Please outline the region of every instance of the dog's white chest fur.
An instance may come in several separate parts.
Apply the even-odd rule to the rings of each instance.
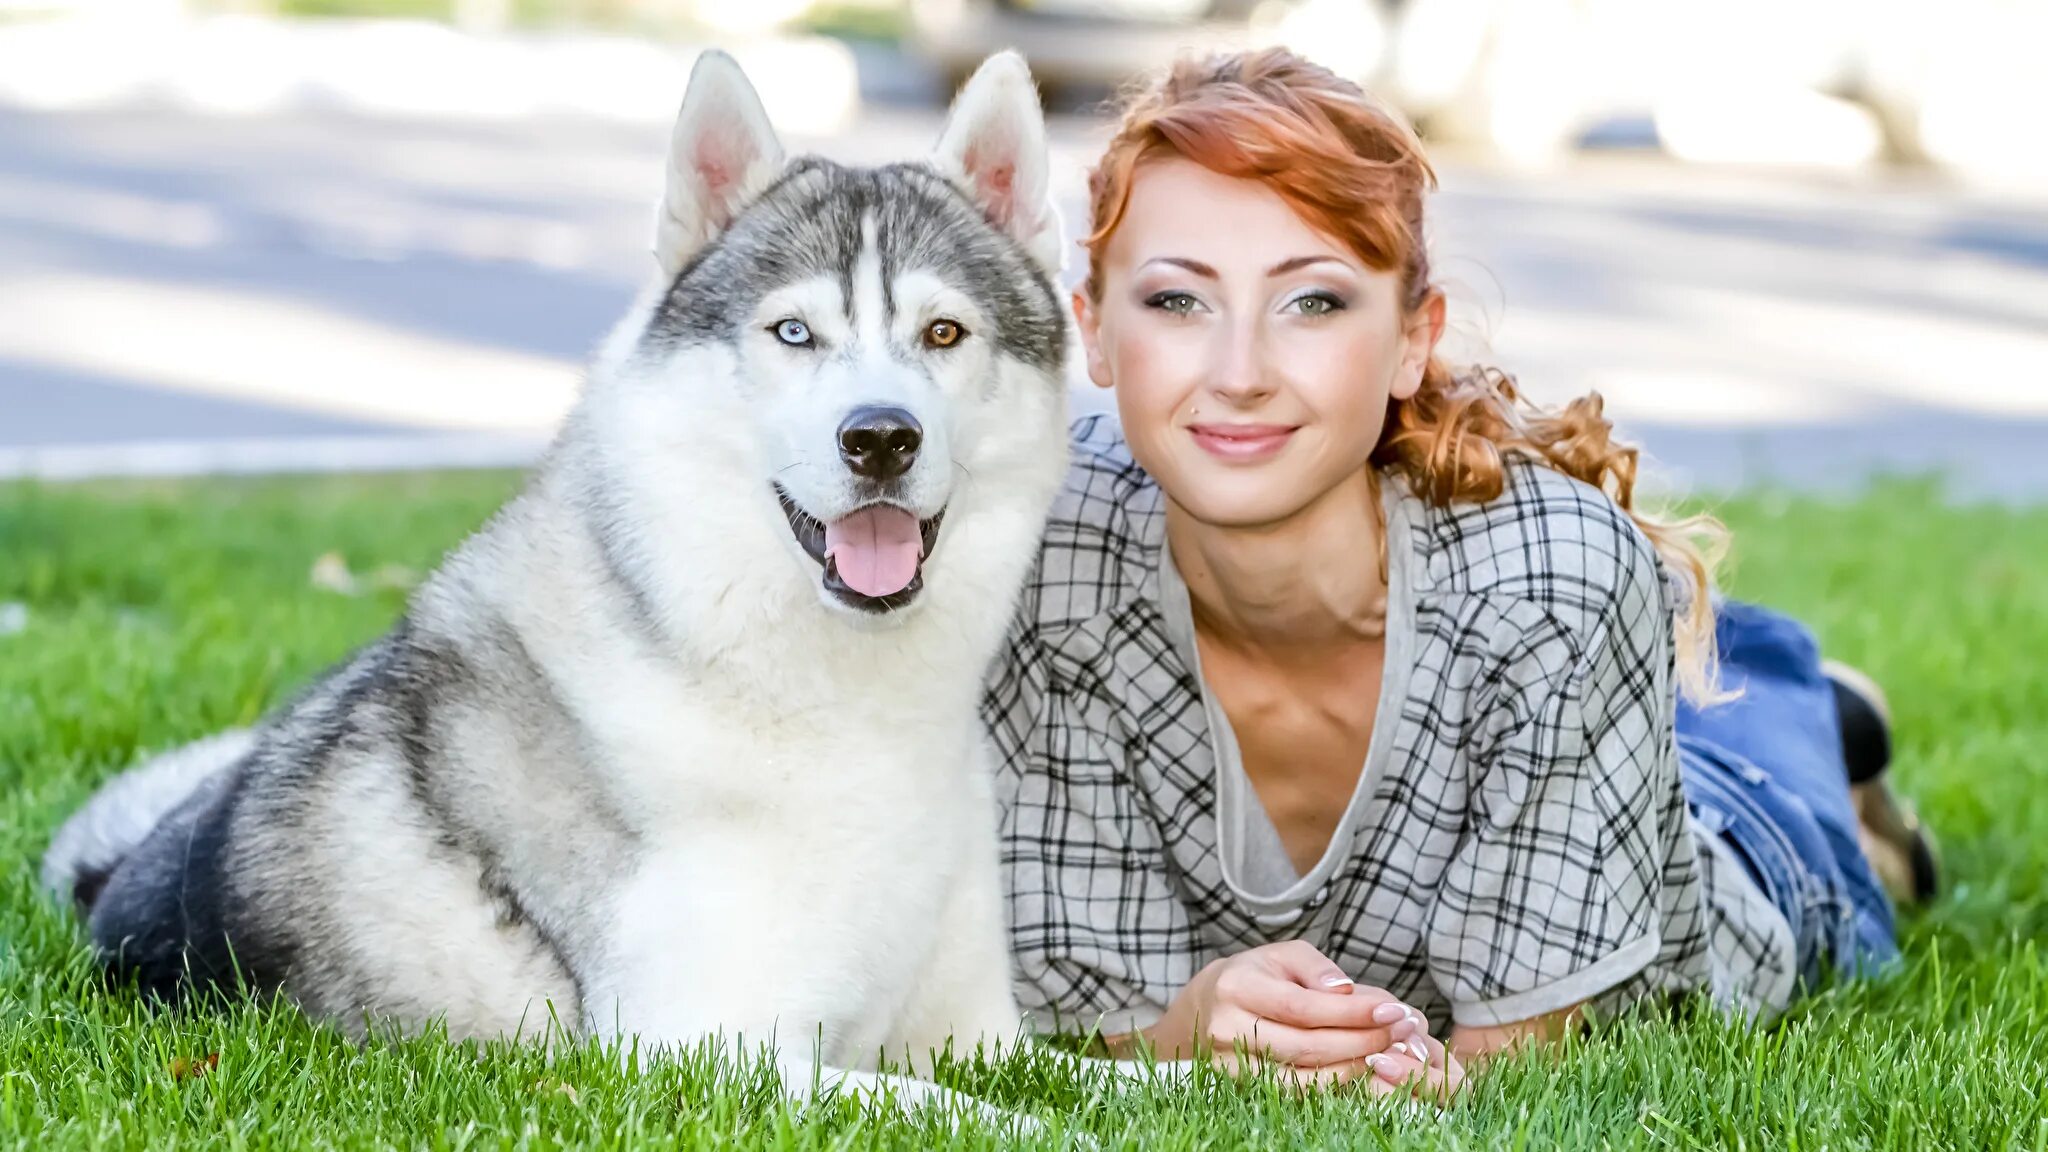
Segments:
[[[641,720],[604,726],[620,738],[606,749],[620,808],[641,840],[633,873],[619,884],[608,919],[612,934],[601,976],[586,982],[584,1012],[592,1028],[651,1036],[708,1035],[816,1052],[829,1065],[868,1068],[883,1048],[900,1058],[932,1038],[908,1034],[903,1022],[962,1013],[951,1004],[966,990],[932,983],[938,950],[978,939],[1001,941],[1001,918],[991,850],[994,815],[984,766],[955,705],[929,715],[898,701],[850,701],[806,726],[749,708],[740,700],[645,681],[607,705]],[[1003,963],[973,1015],[1014,1025]]]

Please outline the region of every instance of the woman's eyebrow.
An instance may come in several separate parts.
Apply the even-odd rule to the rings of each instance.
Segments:
[[[1310,254],[1290,258],[1275,265],[1268,269],[1266,275],[1270,277],[1281,276],[1311,265],[1322,262],[1329,262],[1348,268],[1350,264],[1338,257],[1326,254]]]
[[[1326,262],[1349,268],[1350,264],[1339,257],[1327,254],[1308,254],[1289,258],[1273,266],[1266,271],[1267,278],[1281,276],[1317,263]],[[1154,264],[1166,264],[1182,268],[1198,276],[1209,279],[1220,279],[1220,274],[1211,266],[1191,258],[1174,256],[1150,258],[1138,267],[1142,268]]]
[[[1221,278],[1215,268],[1199,261],[1183,257],[1167,256],[1150,258],[1138,267],[1142,268],[1156,263],[1180,267],[1198,276],[1213,280]]]

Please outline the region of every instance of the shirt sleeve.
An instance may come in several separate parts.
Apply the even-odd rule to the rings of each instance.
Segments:
[[[1644,539],[1629,535],[1636,547],[1618,548],[1614,595],[1577,629],[1560,623],[1550,643],[1529,645],[1501,679],[1531,686],[1511,712],[1520,719],[1475,754],[1468,832],[1451,860],[1430,918],[1427,963],[1459,1026],[1497,1026],[1526,1020],[1594,999],[1642,974],[1660,955],[1665,894],[1687,840],[1675,742],[1671,618],[1654,552]]]
[[[1157,878],[1130,859],[1130,849],[1098,838],[1103,812],[1116,807],[1116,791],[1130,787],[1123,779],[1098,776],[1078,746],[1088,740],[1089,725],[1072,715],[1073,699],[1052,683],[1050,654],[1035,622],[1021,616],[984,684],[983,721],[993,758],[1001,816],[1001,858],[1006,890],[1006,915],[1018,1001],[1039,1031],[1117,1035],[1150,1025],[1164,1009],[1145,992],[1132,968],[1140,960],[1121,947],[1116,927],[1135,914],[1159,932],[1170,933],[1177,920],[1170,892],[1156,886]],[[1162,961],[1171,968],[1185,949],[1170,949]]]
[[[985,679],[981,711],[998,782],[998,793],[1008,800],[1017,775],[1026,768],[1030,738],[1038,719],[1047,681],[1046,661],[1035,625],[1028,612],[1019,612],[1004,640],[1002,648]]]

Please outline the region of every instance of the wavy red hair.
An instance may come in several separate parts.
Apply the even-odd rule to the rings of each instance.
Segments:
[[[1399,272],[1406,310],[1421,309],[1435,292],[1424,235],[1424,198],[1437,182],[1418,139],[1406,123],[1356,85],[1284,49],[1186,59],[1127,99],[1118,129],[1089,179],[1092,231],[1082,243],[1092,259],[1084,290],[1099,304],[1101,288],[1094,269],[1128,208],[1133,179],[1146,159],[1176,154],[1224,176],[1256,180],[1270,187],[1313,227],[1345,244],[1373,269]],[[1438,504],[1488,501],[1503,494],[1509,458],[1526,458],[1599,488],[1632,517],[1682,586],[1673,624],[1681,687],[1692,700],[1716,696],[1716,655],[1709,585],[1726,533],[1708,516],[1666,517],[1640,507],[1635,493],[1640,451],[1615,439],[1599,393],[1590,393],[1552,411],[1529,404],[1508,374],[1490,366],[1453,367],[1434,357],[1415,396],[1391,402],[1385,432],[1370,461],[1404,478],[1420,496]]]

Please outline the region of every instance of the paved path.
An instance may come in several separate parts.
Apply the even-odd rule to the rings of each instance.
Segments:
[[[222,116],[140,109],[60,113],[0,109],[0,474],[516,461],[529,457],[573,394],[579,362],[623,307],[649,263],[644,245],[664,132],[657,125],[522,117],[494,122],[379,119],[317,111]],[[1678,479],[1716,488],[1764,479],[1812,487],[1853,487],[1874,471],[1944,471],[1964,494],[2048,495],[2048,204],[1988,199],[1944,188],[1852,179],[1735,176],[1610,155],[1549,176],[1516,175],[1450,164],[1434,221],[1438,273],[1451,284],[1459,339],[1518,371],[1540,399],[1595,386]],[[855,160],[900,156],[928,146],[939,123],[931,111],[872,102],[850,132],[796,143]],[[1087,119],[1058,120],[1056,165],[1070,220],[1079,220],[1080,171],[1102,129]]]

